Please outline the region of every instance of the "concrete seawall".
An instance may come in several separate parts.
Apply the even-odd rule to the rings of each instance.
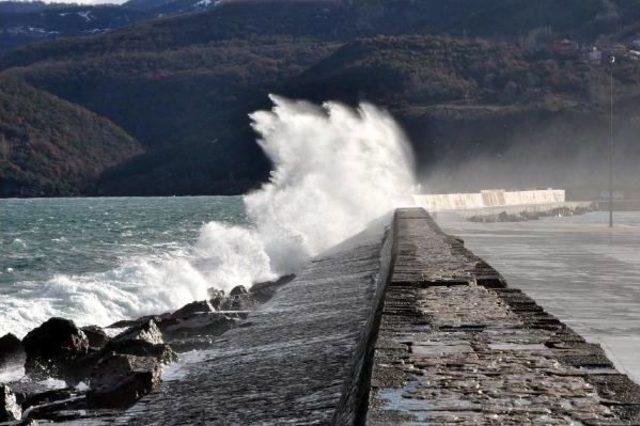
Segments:
[[[194,359],[185,358],[180,370],[171,374],[177,380],[165,381],[159,391],[146,396],[123,414],[103,413],[79,420],[75,424],[179,425],[194,424],[354,424],[366,408],[368,367],[379,315],[375,312],[381,302],[392,262],[393,228],[389,227],[390,217],[373,225],[366,231],[354,237],[315,259],[291,282],[280,288],[274,297],[257,311],[252,312],[240,326],[225,333],[208,350],[200,351]]]
[[[314,260],[292,281],[280,288],[271,300],[249,316],[240,326],[225,333],[208,349],[188,356],[159,391],[148,395],[124,413],[103,412],[80,420],[75,424],[417,424],[421,423],[500,424],[638,424],[640,420],[640,388],[615,370],[600,348],[589,344],[520,291],[508,288],[498,272],[464,248],[463,242],[443,233],[423,209],[401,209],[391,218],[382,219],[368,229]]]
[[[564,203],[566,200],[565,190],[554,189],[538,190],[516,191],[507,191],[500,189],[495,190],[486,190],[476,193],[427,194],[412,196],[416,205],[424,208],[430,212],[450,211],[454,210],[459,211],[511,206],[543,205]]]
[[[640,387],[616,371],[599,346],[590,344],[557,319],[549,314],[519,290],[507,288],[499,274],[483,261],[465,249],[462,242],[444,234],[423,210],[399,210],[395,218],[397,254],[385,295],[372,369],[371,390],[365,422],[372,425],[433,423],[438,424],[636,424],[640,421]]]

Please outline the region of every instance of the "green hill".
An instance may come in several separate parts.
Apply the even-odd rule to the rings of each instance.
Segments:
[[[343,1],[321,0],[274,0],[270,1],[246,0],[242,1],[229,1],[208,11],[139,22],[126,28],[92,37],[79,37],[62,39],[25,46],[6,55],[1,62],[3,67],[29,64],[38,61],[127,51],[158,51],[208,43],[215,41],[239,39],[248,40],[272,36],[302,37],[323,40],[348,40],[379,35],[432,35],[474,36],[504,40],[515,40],[528,37],[533,32],[544,30],[559,38],[570,38],[586,42],[623,36],[640,28],[640,4],[638,0],[477,0],[347,0]]]
[[[63,196],[87,193],[103,171],[118,163],[141,153],[141,146],[131,137],[112,123],[80,107],[69,103],[14,79],[0,78],[0,195],[4,197],[23,196]]]
[[[519,0],[445,0],[405,1],[354,0],[347,2],[310,1],[298,2],[230,2],[206,12],[144,22],[99,36],[64,39],[23,47],[0,59],[4,74],[99,114],[117,125],[146,147],[146,154],[119,163],[92,182],[92,194],[237,194],[257,186],[268,175],[269,165],[254,140],[246,114],[268,105],[268,92],[316,100],[337,99],[351,104],[366,99],[389,108],[408,130],[424,173],[459,159],[504,156],[526,145],[556,161],[572,160],[589,151],[601,156],[600,143],[606,138],[607,64],[592,64],[587,55],[590,43],[596,42],[606,49],[632,37],[640,6],[637,0],[542,0],[538,2]],[[640,62],[622,54],[614,70],[620,108],[636,118],[639,104]],[[534,178],[531,185],[561,185],[568,179],[544,172]],[[638,129],[633,118],[620,130],[631,134]]]

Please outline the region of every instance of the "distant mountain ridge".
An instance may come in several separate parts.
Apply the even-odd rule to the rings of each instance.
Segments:
[[[640,65],[631,52],[638,33],[640,2],[633,0],[484,0],[446,0],[246,1],[222,2],[206,11],[138,21],[123,28],[87,37],[69,37],[22,46],[0,57],[1,75],[22,82],[93,112],[128,133],[146,152],[123,159],[88,180],[83,193],[114,195],[219,194],[242,193],[260,184],[268,176],[269,164],[254,141],[247,119],[248,112],[268,106],[268,92],[320,101],[331,98],[352,104],[365,99],[389,108],[409,132],[424,174],[446,164],[452,171],[456,159],[500,158],[522,150],[528,152],[520,157],[542,162],[583,160],[593,168],[603,154],[601,141],[606,139],[607,55],[614,53],[619,57],[614,73],[621,110],[628,111],[630,122],[622,131],[631,134],[640,131]],[[569,181],[560,168],[535,175],[533,181],[540,186]],[[640,160],[640,152],[630,143],[619,147],[625,161]],[[136,8],[157,10],[171,3],[139,2]],[[596,59],[592,46],[599,46]]]

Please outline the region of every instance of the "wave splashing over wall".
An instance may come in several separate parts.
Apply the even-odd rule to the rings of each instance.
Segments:
[[[275,105],[272,111],[260,111],[251,115],[253,127],[260,136],[259,144],[275,166],[270,181],[259,190],[246,196],[244,200],[249,216],[255,221],[258,233],[276,273],[292,272],[313,256],[364,229],[368,223],[398,206],[406,203],[414,185],[412,157],[403,133],[389,114],[369,104],[361,104],[356,111],[335,102],[327,102],[320,108],[305,102],[287,100],[276,96],[270,96]]]
[[[175,309],[193,300],[206,298],[209,286],[227,290],[241,284],[246,286],[296,271],[312,257],[364,229],[368,223],[401,205],[409,204],[414,185],[413,162],[409,146],[401,130],[388,113],[370,104],[361,104],[356,110],[331,101],[319,106],[271,95],[274,106],[270,111],[259,111],[250,115],[260,145],[274,165],[269,181],[259,189],[242,198],[251,226],[242,226],[214,221],[204,225],[195,244],[159,255],[129,256],[114,270],[74,275],[57,275],[43,283],[28,283],[21,297],[4,301],[0,307],[10,319],[0,330],[23,334],[51,316],[67,317],[83,325],[91,323],[105,325],[114,320]]]

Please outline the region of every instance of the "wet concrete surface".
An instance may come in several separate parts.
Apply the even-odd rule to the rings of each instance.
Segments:
[[[170,368],[159,391],[149,394],[124,413],[114,416],[112,412],[93,412],[71,424],[181,425],[199,424],[352,424],[362,400],[363,361],[373,327],[376,298],[381,298],[390,263],[391,238],[384,238],[385,226],[391,222],[388,218],[315,260],[291,282],[280,288],[271,300],[249,315],[237,328],[227,331],[206,350],[183,354],[181,363]]]
[[[438,222],[445,232],[459,236],[465,240],[465,246],[475,254],[480,256],[501,272],[511,286],[523,290],[539,304],[588,340],[603,345],[615,365],[640,384],[640,282],[640,212],[615,212],[615,228],[608,228],[608,212],[593,212],[581,216],[549,218],[523,223],[471,223],[455,215],[438,214]]]
[[[640,424],[640,388],[616,370],[600,347],[589,343],[519,290],[507,287],[502,275],[465,248],[461,240],[443,233],[423,209],[400,209],[392,220],[384,218],[366,231],[315,259],[292,281],[280,288],[272,299],[213,342],[208,349],[184,353],[181,362],[168,368],[161,389],[148,395],[124,412],[93,411],[66,424],[188,425],[197,424],[435,424],[561,424],[616,425]]]
[[[597,424],[601,425],[636,424],[640,421],[640,388],[615,370],[600,347],[589,343],[540,307],[521,291],[505,287],[498,273],[464,247],[462,243],[442,233],[423,210],[400,210],[396,218],[396,243],[398,248],[391,281],[386,291],[373,362],[367,424],[376,425],[399,424]]]

